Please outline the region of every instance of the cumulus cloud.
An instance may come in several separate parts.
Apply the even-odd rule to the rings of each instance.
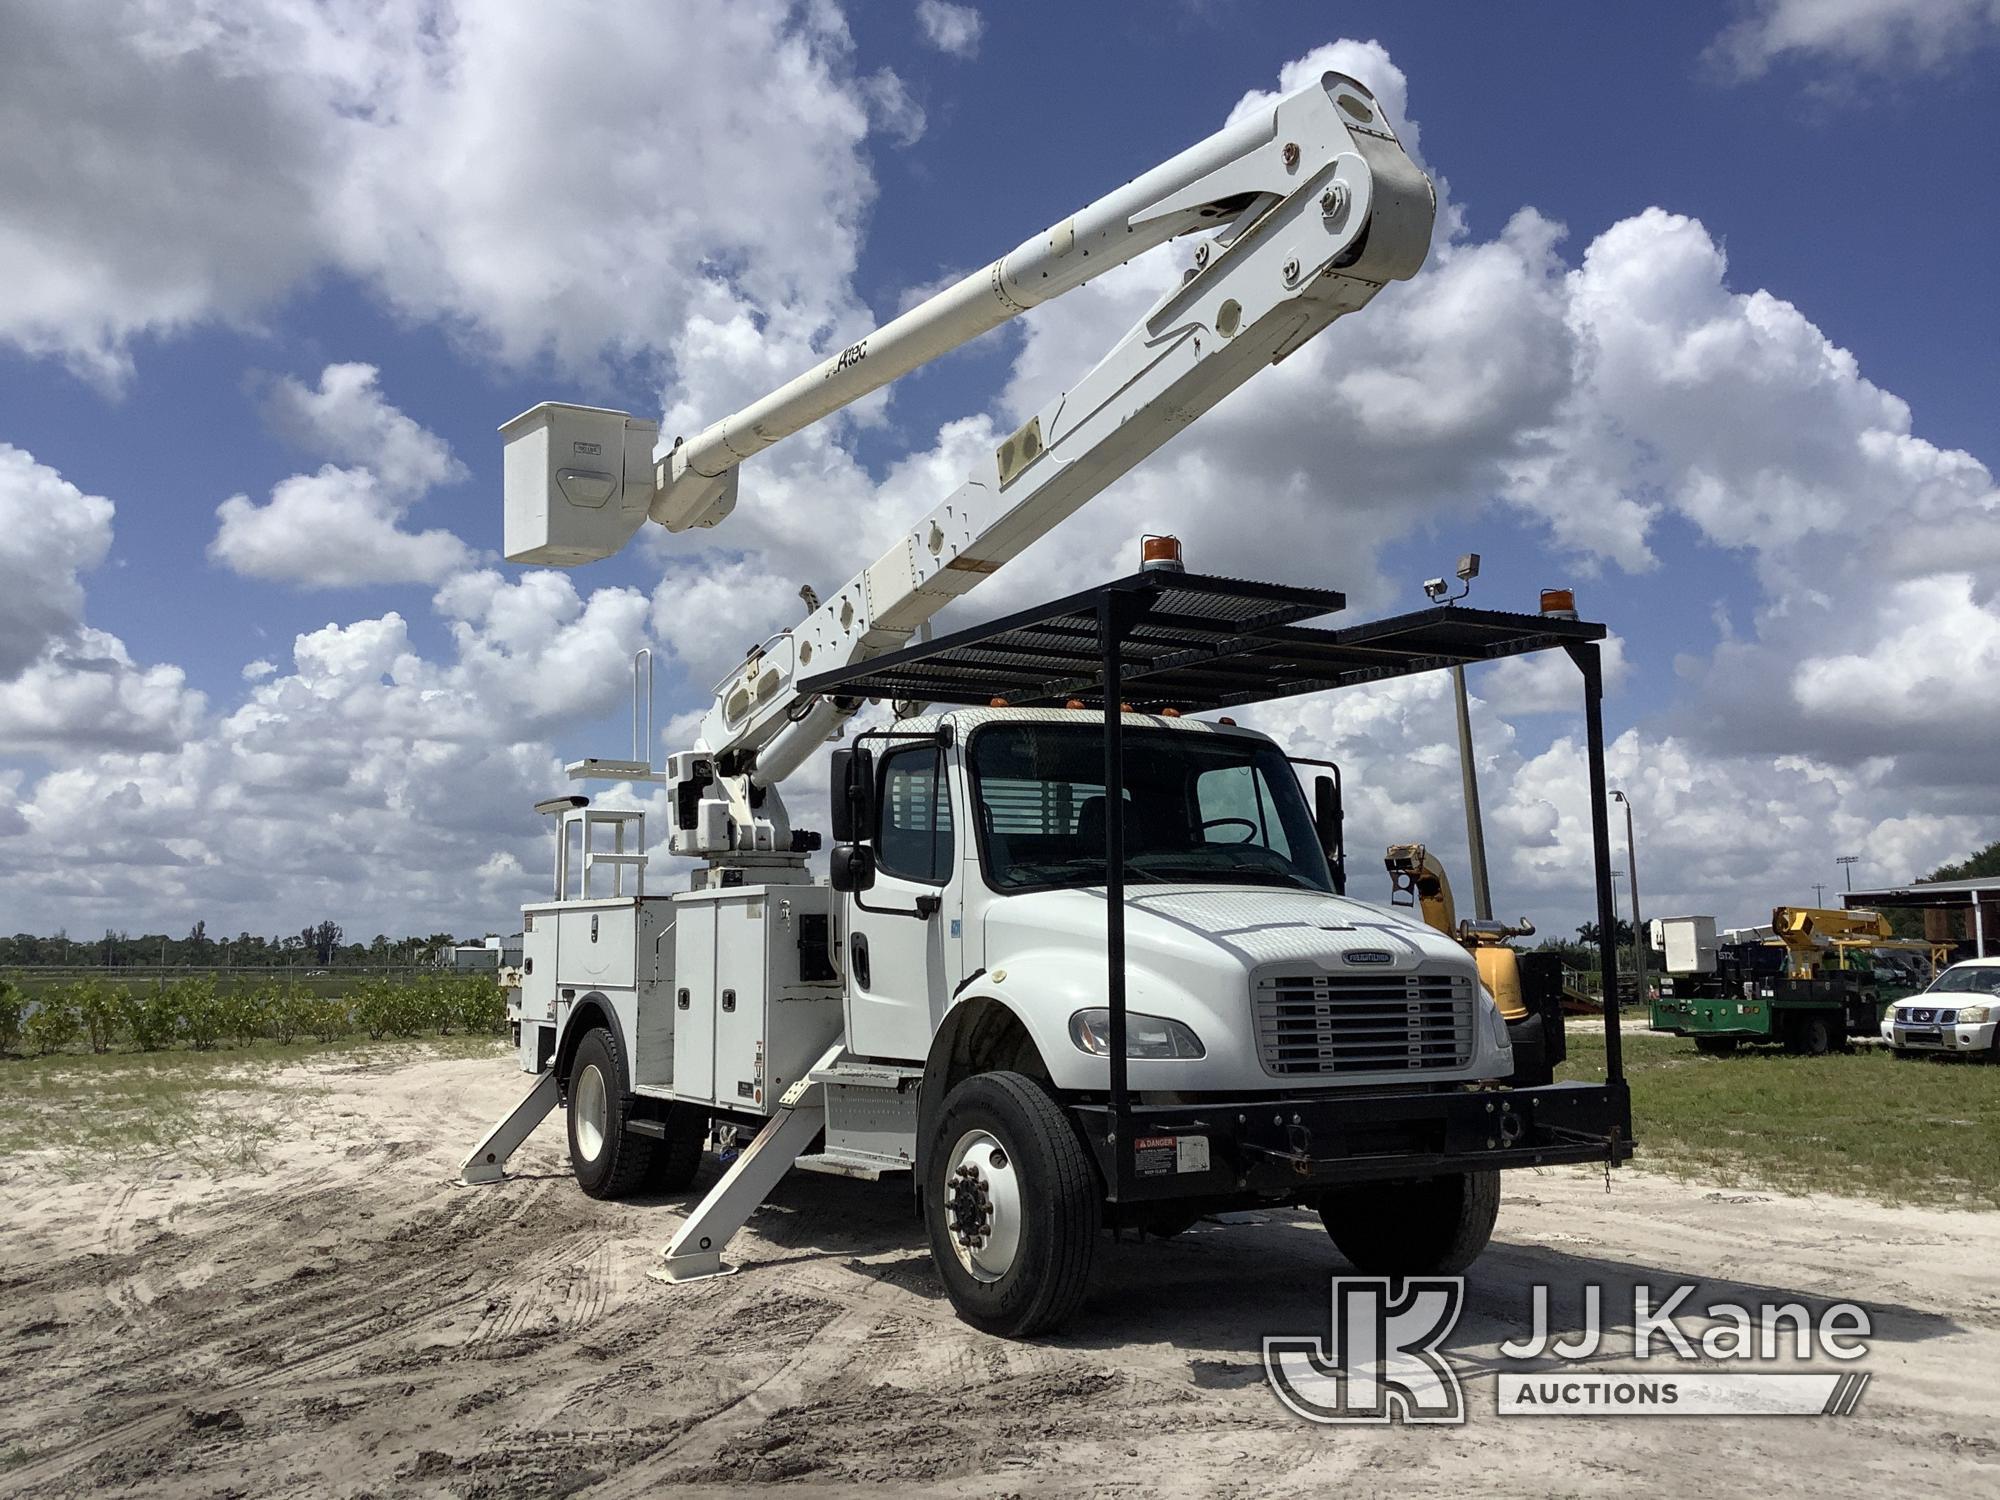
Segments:
[[[1720,33],[1709,49],[1709,60],[1741,79],[1762,77],[1778,61],[1789,58],[1814,59],[1845,66],[1923,72],[1945,68],[1969,50],[2000,37],[2000,0],[1754,0],[1743,16]]]
[[[925,39],[931,46],[944,53],[963,58],[976,56],[984,29],[984,19],[975,7],[946,0],[919,0],[916,10],[917,21]]]
[[[38,871],[33,887],[10,892],[10,904],[28,926],[216,918],[269,929],[331,911],[354,931],[496,926],[510,920],[509,907],[540,888],[548,833],[530,805],[563,786],[557,744],[625,701],[631,651],[645,640],[646,598],[633,590],[601,589],[585,598],[564,576],[534,571],[513,580],[479,571],[454,578],[431,601],[451,644],[437,656],[419,650],[400,611],[328,626],[296,636],[287,663],[253,681],[236,707],[201,720],[179,744],[73,753],[16,800],[21,825],[9,853]]]
[[[82,621],[84,592],[80,574],[101,564],[111,544],[113,505],[104,497],[87,495],[23,450],[0,441],[0,682],[14,678],[43,656],[45,649],[72,638]]]
[[[403,528],[404,505],[367,469],[342,469],[329,465],[314,473],[291,476],[274,487],[270,502],[260,507],[243,494],[230,497],[216,509],[220,527],[207,552],[210,558],[240,575],[319,588],[407,582],[436,582],[465,565],[471,552],[455,534],[439,528],[414,533]]]
[[[159,748],[177,745],[194,731],[206,701],[187,687],[184,670],[172,665],[138,666],[119,638],[84,625],[71,641],[48,651],[13,680],[0,685],[0,750],[65,756],[81,748]]]
[[[862,146],[872,124],[903,140],[922,130],[920,112],[893,72],[858,75],[846,25],[834,7],[767,0],[696,0],[669,8],[639,0],[595,7],[582,25],[531,6],[293,4],[286,0],[81,0],[11,9],[0,23],[0,133],[35,146],[0,161],[0,271],[10,291],[0,310],[0,338],[113,387],[129,373],[134,339],[216,321],[253,327],[292,290],[325,271],[351,276],[409,318],[444,321],[470,345],[508,362],[546,353],[577,367],[633,357],[654,359],[695,302],[716,289],[763,314],[791,309],[822,324],[853,311],[848,281],[874,184]]]
[[[388,402],[378,387],[378,368],[363,362],[326,365],[315,388],[287,375],[272,381],[263,396],[263,418],[274,433],[312,456],[369,468],[390,492],[413,495],[466,478],[467,471],[443,440]]]
[[[1700,222],[1652,208],[1602,233],[1567,278],[1565,317],[1575,381],[1546,437],[1547,465],[1517,476],[1508,497],[1555,518],[1559,535],[1571,496],[1611,496],[1630,513],[1635,530],[1594,544],[1604,557],[1650,565],[1649,529],[1667,513],[1686,521],[1710,548],[1747,558],[1763,594],[1748,635],[1726,635],[1706,661],[1691,652],[1682,667],[1696,689],[1682,716],[1692,733],[1726,750],[1805,751],[1842,766],[1890,754],[1911,786],[1953,784],[1963,744],[2000,737],[2000,707],[1971,694],[1953,705],[1953,749],[1915,731],[1915,710],[1884,711],[1947,691],[1954,669],[1982,670],[2000,633],[2000,603],[1979,564],[2000,555],[2000,494],[1989,471],[1965,452],[1942,450],[1914,435],[1908,405],[1864,378],[1856,361],[1791,304],[1764,291],[1732,292],[1723,253]]]
[[[184,672],[173,666],[139,666],[119,638],[86,625],[83,574],[103,562],[112,544],[113,505],[106,498],[88,495],[24,451],[0,442],[0,751],[59,755],[85,753],[104,747],[156,747],[174,744],[191,731],[205,701],[186,687]]]
[[[259,506],[240,493],[217,507],[218,530],[207,551],[210,559],[244,576],[321,588],[414,582],[436,583],[471,564],[473,554],[463,541],[447,529],[411,530],[405,524],[410,507],[432,487],[461,480],[467,472],[442,439],[387,402],[377,387],[377,370],[366,364],[327,365],[316,389],[288,376],[271,382],[262,401],[265,419],[274,431],[312,454],[341,460],[353,466],[325,465],[314,473],[293,475],[274,487],[269,503]]]

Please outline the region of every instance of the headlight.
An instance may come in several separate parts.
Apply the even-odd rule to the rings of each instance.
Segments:
[[[1957,1024],[1983,1025],[1992,1018],[1992,1007],[1981,1005],[1960,1008],[1957,1013]]]
[[[1128,1058],[1157,1059],[1197,1059],[1205,1056],[1205,1048],[1191,1028],[1175,1020],[1143,1013],[1126,1012],[1126,1054]],[[1108,1008],[1093,1008],[1076,1012],[1069,1023],[1072,1040],[1079,1049],[1094,1055],[1108,1056],[1110,1051],[1110,1012]]]

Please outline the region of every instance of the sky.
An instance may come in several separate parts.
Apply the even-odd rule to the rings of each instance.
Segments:
[[[566,759],[627,755],[632,652],[657,652],[661,727],[652,755],[687,747],[713,682],[751,645],[800,616],[799,586],[830,594],[1114,343],[1182,269],[1185,243],[1142,256],[745,464],[737,512],[713,532],[647,533],[618,557],[572,571],[518,568],[500,558],[500,423],[544,398],[617,406],[689,435],[1253,106],[1338,69],[1372,87],[1441,194],[1427,266],[1234,395],[957,607],[948,626],[1131,571],[1142,531],[1176,531],[1196,569],[1344,589],[1351,621],[1408,608],[1466,550],[1485,559],[1471,602],[1518,609],[1559,583],[1609,627],[1609,773],[1632,797],[1645,910],[1749,923],[1824,886],[1908,879],[2000,837],[1999,296],[1993,282],[2000,0],[1752,0],[1709,6],[1168,3],[1126,6],[741,0],[478,6],[407,0],[72,0],[0,7],[0,853],[0,929],[288,932],[330,916],[351,935],[503,931],[546,886],[551,842],[531,803],[561,790]],[[1557,656],[1474,668],[1469,678],[1497,913],[1564,933],[1589,914],[1589,810],[1575,672]],[[1254,723],[1345,768],[1354,892],[1376,898],[1375,849],[1421,838],[1463,879],[1464,836],[1448,680],[1439,675],[1261,708]],[[796,822],[824,826],[824,757],[786,786]]]

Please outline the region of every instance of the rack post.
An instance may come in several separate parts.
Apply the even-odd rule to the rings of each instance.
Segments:
[[[1616,959],[1615,917],[1611,883],[1610,846],[1607,807],[1608,794],[1603,743],[1601,654],[1595,642],[1565,644],[1565,649],[1583,675],[1594,870],[1600,958],[1603,991],[1607,1082],[1623,1081]],[[1642,935],[1635,933],[1635,941],[1643,941]]]
[[[1106,900],[1107,1003],[1109,1010],[1109,1060],[1110,1106],[1114,1170],[1113,1199],[1120,1197],[1127,1185],[1130,1162],[1124,899],[1124,814],[1122,750],[1121,669],[1123,630],[1118,594],[1107,590],[1100,598],[1098,613],[1103,698]]]

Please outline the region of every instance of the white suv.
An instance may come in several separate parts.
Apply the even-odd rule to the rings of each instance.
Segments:
[[[1899,1054],[1925,1052],[1974,1053],[2000,1060],[2000,1045],[1996,1045],[1996,1034],[2000,1034],[2000,957],[1987,957],[1958,962],[1939,973],[1927,990],[1897,1002],[1882,1016],[1881,1035]]]

